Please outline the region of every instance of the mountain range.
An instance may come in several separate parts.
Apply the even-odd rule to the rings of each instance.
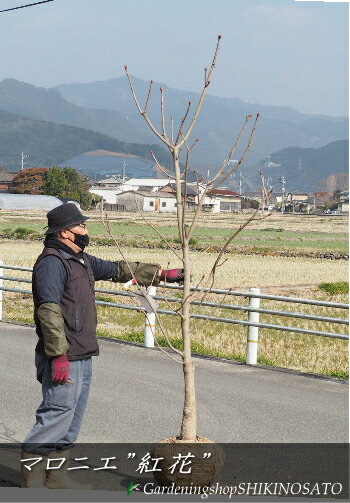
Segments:
[[[195,168],[206,171],[209,165],[216,166],[227,156],[243,124],[246,114],[261,113],[253,144],[246,159],[246,164],[254,164],[272,153],[287,147],[317,148],[333,141],[348,138],[348,123],[346,118],[306,115],[288,107],[265,106],[258,104],[248,104],[237,98],[223,98],[207,95],[202,109],[193,132],[193,139],[199,138],[200,142],[191,155]],[[68,84],[58,86],[54,89],[45,89],[12,79],[6,79],[0,82],[0,108],[11,112],[38,120],[42,120],[84,128],[103,133],[122,141],[141,143],[154,143],[158,141],[136,109],[126,77],[87,84]],[[195,106],[199,98],[199,94],[178,90],[164,86],[166,117],[173,117],[175,125],[179,124],[189,101]],[[149,113],[156,126],[160,128],[161,120],[159,100],[161,83],[155,82],[149,105]],[[141,103],[145,102],[149,83],[134,77],[134,87]],[[235,155],[240,156],[243,146]],[[242,146],[248,140],[245,136]],[[168,120],[168,133],[170,125]]]
[[[206,170],[209,165],[216,166],[226,158],[244,122],[246,115],[261,113],[253,143],[246,159],[246,164],[254,164],[272,153],[287,147],[317,148],[333,141],[348,138],[348,119],[303,114],[289,107],[280,107],[246,103],[237,98],[221,98],[207,94],[200,114],[193,132],[193,139],[199,138],[200,142],[190,155],[197,168]],[[86,84],[68,84],[55,87],[65,99],[77,106],[98,109],[106,109],[117,112],[123,116],[127,122],[135,125],[135,134],[140,141],[148,141],[154,136],[140,116],[132,97],[127,77],[120,77],[110,80]],[[164,88],[166,116],[174,118],[175,124],[179,124],[190,100],[194,108],[199,99],[199,94],[171,88],[155,81],[148,109],[151,117],[158,128],[161,126],[160,102],[160,85]],[[134,88],[141,104],[145,102],[149,85],[146,81],[133,77]],[[242,143],[242,148],[236,152],[236,156],[240,155],[247,140],[247,134]]]
[[[123,142],[103,134],[82,128],[58,124],[41,120],[35,120],[5,111],[0,109],[0,164],[11,171],[16,171],[20,168],[18,164],[22,152],[31,153],[27,163],[42,166],[48,166],[54,164],[63,164],[67,161],[85,152],[101,149],[109,151],[136,155],[153,161],[149,163],[152,167],[154,162],[149,150],[154,151],[159,161],[164,165],[170,164],[170,158],[167,152],[158,145],[130,143]]]
[[[304,190],[308,192],[319,190],[325,190],[328,188],[320,186],[320,181],[326,178],[331,174],[338,175],[342,173],[348,174],[347,166],[349,165],[349,140],[339,140],[330,143],[317,149],[309,148],[289,147],[272,154],[267,161],[261,161],[255,166],[247,167],[242,172],[249,180],[254,185],[261,185],[259,172],[262,171],[266,180],[269,179],[275,191],[281,189],[280,180],[283,174],[285,178],[288,190]]]
[[[47,164],[62,163],[87,151],[97,149],[136,154],[150,159],[149,149],[156,151],[160,162],[168,165],[169,155],[151,131],[137,110],[126,77],[121,77],[110,80],[86,84],[64,84],[50,90],[13,79],[5,79],[0,84],[0,157],[13,155],[25,150]],[[347,170],[347,164],[342,164],[342,154],[345,145],[338,141],[348,139],[348,118],[309,115],[301,113],[289,107],[280,107],[246,103],[237,98],[223,98],[207,95],[200,115],[193,132],[193,139],[197,137],[201,140],[191,154],[192,167],[205,174],[208,168],[219,166],[227,155],[239,132],[247,114],[261,113],[253,143],[246,159],[244,168],[249,176],[263,166],[268,154],[271,159],[283,158],[282,167],[288,170],[288,176],[302,183],[311,183],[328,174]],[[174,123],[178,125],[190,99],[193,110],[200,96],[195,93],[173,89],[164,85],[166,116],[174,118]],[[149,106],[150,116],[158,128],[161,124],[159,82],[154,84]],[[135,90],[141,104],[145,101],[149,85],[146,81],[133,77]],[[233,155],[238,160],[248,139],[248,131],[243,139],[242,148]],[[302,157],[302,173],[298,173],[299,157]],[[319,160],[315,163],[308,160],[315,155]],[[334,158],[338,169],[334,171]],[[329,144],[329,148],[317,151]]]

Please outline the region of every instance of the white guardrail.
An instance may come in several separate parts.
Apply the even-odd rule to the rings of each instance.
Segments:
[[[191,318],[247,326],[246,364],[253,365],[257,363],[259,332],[259,328],[273,329],[283,332],[289,332],[348,340],[350,335],[340,333],[306,329],[295,326],[289,326],[260,323],[259,318],[261,313],[281,317],[289,317],[295,320],[302,319],[319,321],[325,323],[349,325],[349,319],[320,316],[295,312],[283,311],[260,308],[260,299],[272,300],[290,303],[313,305],[336,309],[349,310],[349,305],[345,304],[308,299],[261,294],[260,289],[252,288],[247,292],[218,289],[204,289],[207,293],[249,298],[249,306],[201,301],[192,301],[191,305],[204,306],[235,311],[248,312],[248,320],[212,316],[195,313],[191,313]],[[154,312],[148,312],[144,307],[96,300],[96,304],[125,309],[140,311],[145,313],[144,340],[145,347],[154,347],[154,338],[156,326],[156,316]],[[33,295],[31,291],[5,287],[3,282],[8,281],[31,284],[31,279],[27,279],[9,276],[4,276],[4,269],[32,272],[32,268],[21,267],[12,265],[5,265],[0,260],[0,322],[3,318],[2,313],[3,295],[4,291]],[[157,295],[157,288],[153,286],[148,288],[148,294],[156,300],[165,301],[169,303],[179,303],[179,297],[166,297]],[[128,291],[112,290],[96,288],[96,293],[105,293],[120,296],[132,297],[133,293]],[[177,311],[158,309],[156,313],[167,315],[178,315]],[[166,289],[173,290],[181,290],[182,286],[166,285]]]

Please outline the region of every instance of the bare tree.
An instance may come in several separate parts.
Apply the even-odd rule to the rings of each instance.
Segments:
[[[170,132],[168,136],[166,124],[164,87],[160,87],[160,101],[161,129],[156,128],[148,114],[148,106],[154,82],[151,80],[144,108],[142,108],[136,95],[132,79],[125,65],[125,70],[137,109],[155,135],[159,138],[169,150],[172,158],[172,168],[167,170],[161,166],[152,152],[152,154],[159,170],[174,179],[176,190],[177,225],[181,243],[181,256],[184,272],[184,282],[180,307],[177,312],[181,320],[183,350],[176,349],[176,353],[180,356],[184,375],[184,403],[182,421],[179,439],[188,442],[193,442],[197,440],[197,420],[194,369],[191,352],[190,311],[190,305],[193,298],[202,298],[210,289],[214,282],[216,270],[220,266],[223,255],[232,241],[255,217],[258,210],[227,240],[214,263],[208,277],[203,276],[195,289],[191,287],[191,260],[189,243],[194,231],[206,197],[207,193],[221,186],[234,171],[238,169],[244,160],[251,146],[257,123],[260,113],[256,115],[250,131],[247,143],[240,158],[233,167],[230,161],[241,141],[251,119],[253,115],[248,115],[223,164],[217,168],[214,174],[203,181],[199,181],[197,176],[197,205],[194,213],[187,213],[187,198],[190,168],[190,153],[199,140],[190,143],[190,136],[198,118],[206,92],[210,85],[219,50],[221,35],[219,35],[210,68],[204,71],[204,83],[199,100],[190,119],[192,102],[189,102],[176,133],[174,133],[174,122],[172,117]],[[180,162],[180,154],[182,150],[185,155],[184,166]]]

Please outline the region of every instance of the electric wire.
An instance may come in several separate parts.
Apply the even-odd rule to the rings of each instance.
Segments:
[[[25,5],[20,6],[7,9],[1,10],[0,9],[0,13],[11,11],[28,7],[31,7],[36,5],[51,2],[55,0],[43,0],[41,1]]]

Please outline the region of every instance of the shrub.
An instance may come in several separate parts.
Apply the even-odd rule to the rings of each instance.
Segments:
[[[189,241],[189,245],[193,245],[193,246],[197,244],[198,244],[198,240],[196,238],[192,238],[192,236]],[[181,239],[178,237],[173,240],[173,242],[177,244],[181,244]]]
[[[323,283],[319,285],[319,289],[322,290],[331,295],[342,294],[348,294],[349,292],[349,283],[347,282],[335,282],[333,283]]]
[[[4,230],[3,228],[2,234],[3,236],[8,237],[8,238],[12,236],[12,229],[10,228],[5,228]]]
[[[23,239],[30,236],[31,235],[35,234],[35,232],[33,229],[29,229],[24,227],[18,227],[11,233],[14,238],[19,239]]]

